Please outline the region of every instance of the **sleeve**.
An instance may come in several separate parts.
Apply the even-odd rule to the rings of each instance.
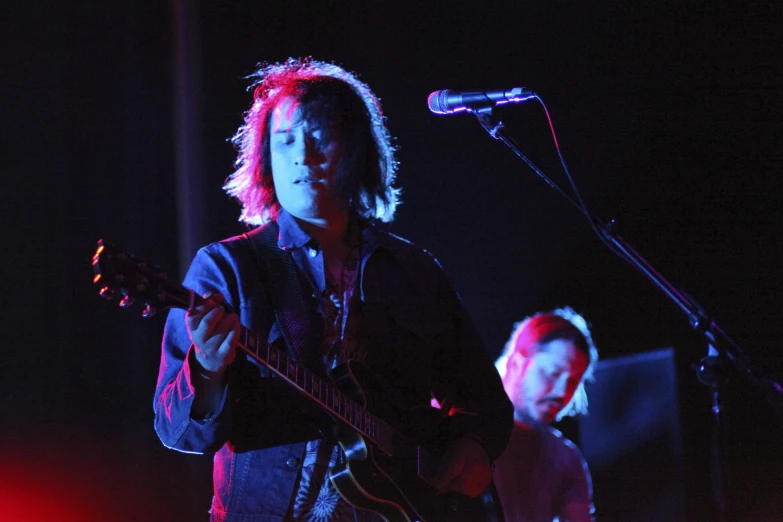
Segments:
[[[159,438],[166,447],[189,453],[211,453],[220,448],[228,437],[228,427],[230,423],[230,408],[223,407],[227,404],[228,387],[224,394],[219,411],[208,419],[195,419],[190,416],[191,408],[196,395],[191,378],[189,360],[193,351],[185,323],[185,309],[172,309],[169,313],[164,329],[160,367],[153,405],[155,415],[154,426]],[[217,291],[223,294],[229,307],[235,305],[238,299],[230,264],[212,248],[206,246],[198,252],[185,278],[184,285],[202,295],[208,291]],[[231,371],[229,367],[229,381]]]
[[[584,514],[585,520],[589,513],[590,520],[594,520],[595,511],[592,499],[592,482],[588,466],[578,449],[574,446],[568,446],[571,451],[571,457],[568,462],[567,471],[564,476],[559,504],[562,510],[567,509],[579,509],[579,512]]]
[[[491,462],[498,458],[508,443],[513,427],[513,407],[505,392],[500,377],[458,295],[438,263],[438,300],[444,317],[448,324],[448,332],[441,354],[435,360],[438,367],[434,371],[435,375],[442,371],[439,380],[442,384],[439,391],[432,390],[440,402],[444,403],[438,395],[442,396],[451,413],[451,424],[459,435],[470,436],[482,444]]]

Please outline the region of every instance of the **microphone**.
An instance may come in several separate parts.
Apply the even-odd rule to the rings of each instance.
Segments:
[[[534,92],[523,87],[516,87],[509,90],[465,91],[458,91],[446,89],[433,92],[428,96],[428,107],[431,112],[443,115],[465,111],[472,112],[508,103],[521,103],[535,96]]]

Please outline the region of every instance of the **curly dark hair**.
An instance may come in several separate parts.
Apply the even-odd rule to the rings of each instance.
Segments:
[[[228,178],[223,188],[230,195],[238,199],[242,205],[240,220],[250,225],[261,225],[276,218],[280,208],[275,191],[271,170],[269,124],[270,113],[284,97],[292,97],[300,103],[304,118],[315,122],[335,133],[346,146],[338,167],[335,182],[337,193],[363,218],[391,222],[399,201],[400,189],[393,187],[397,163],[379,100],[355,75],[336,65],[307,58],[299,59],[289,58],[285,63],[263,64],[249,77],[256,79],[251,86],[254,90],[253,103],[244,116],[244,123],[231,140],[239,152],[235,165],[235,170]]]

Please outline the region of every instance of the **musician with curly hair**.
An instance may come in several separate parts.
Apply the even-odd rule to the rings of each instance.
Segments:
[[[430,253],[388,232],[401,192],[394,185],[397,161],[378,98],[356,76],[335,65],[310,59],[261,66],[256,72],[252,104],[233,140],[240,154],[224,189],[242,204],[240,220],[253,228],[248,233],[206,246],[197,253],[184,284],[205,299],[194,299],[188,311],[171,311],[166,322],[158,383],[154,397],[155,429],[165,446],[185,452],[214,454],[212,521],[331,521],[476,520],[475,502],[491,481],[491,464],[505,447],[513,425],[513,411],[501,381],[455,291],[436,259]],[[433,399],[448,407],[439,410],[429,407]]]

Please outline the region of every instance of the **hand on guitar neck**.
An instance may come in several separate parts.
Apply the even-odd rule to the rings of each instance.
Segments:
[[[193,405],[192,414],[193,418],[205,418],[216,412],[219,407],[225,385],[225,372],[236,356],[236,341],[241,328],[237,314],[226,311],[222,305],[224,298],[220,293],[207,294],[187,310],[185,321],[193,348],[193,357],[190,361],[191,379],[196,389],[196,398]]]

